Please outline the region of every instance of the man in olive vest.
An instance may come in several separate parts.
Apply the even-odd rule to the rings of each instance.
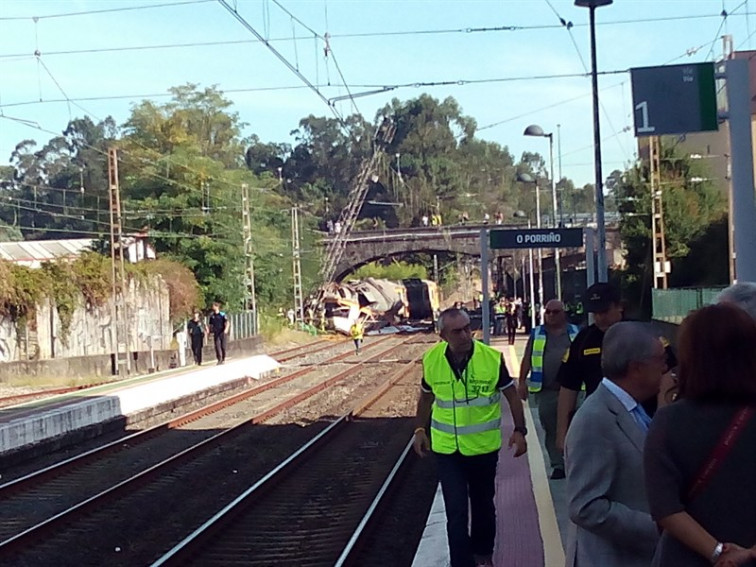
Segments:
[[[518,392],[522,400],[527,400],[529,393],[534,394],[540,420],[545,432],[545,443],[552,469],[551,480],[565,479],[563,453],[556,447],[557,427],[557,410],[560,386],[556,379],[562,360],[580,329],[575,325],[568,324],[564,306],[559,300],[553,299],[546,304],[545,315],[545,324],[535,327],[529,337],[521,363],[518,386]],[[529,373],[530,380],[526,381]]]
[[[414,438],[414,449],[422,458],[431,450],[436,456],[447,518],[447,533],[452,567],[491,566],[496,532],[496,514],[494,502],[496,469],[499,450],[502,444],[501,421],[501,395],[507,398],[515,426],[508,443],[509,448],[515,447],[514,457],[522,456],[527,450],[525,438],[527,433],[522,405],[500,352],[472,338],[469,316],[464,311],[452,308],[441,313],[437,324],[442,341],[430,348],[423,357],[423,376],[417,410],[417,425]],[[430,441],[426,432],[430,426]]]

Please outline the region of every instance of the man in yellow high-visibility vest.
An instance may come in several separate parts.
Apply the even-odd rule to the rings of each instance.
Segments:
[[[413,448],[423,458],[431,449],[437,459],[438,469],[446,511],[451,567],[491,566],[496,532],[496,514],[494,502],[496,468],[502,440],[501,423],[501,401],[502,394],[508,401],[515,426],[507,445],[515,448],[514,456],[519,457],[527,451],[525,421],[523,407],[500,352],[472,338],[469,315],[462,310],[451,308],[441,313],[437,324],[442,341],[430,348],[423,357],[423,376],[417,410],[417,421]],[[430,427],[430,440],[426,432]]]
[[[360,347],[363,340],[364,334],[364,329],[361,322],[357,319],[352,325],[350,329],[350,336],[354,342],[355,348],[355,354],[360,355]]]
[[[580,329],[575,325],[569,324],[563,304],[559,300],[553,299],[546,303],[544,319],[546,324],[537,326],[531,333],[521,362],[518,386],[518,391],[522,400],[527,400],[529,395],[533,393],[538,409],[539,419],[545,431],[545,443],[552,469],[551,480],[565,479],[565,474],[563,454],[556,446],[557,434],[557,409],[560,385],[557,381],[557,375],[563,358]],[[530,381],[526,380],[530,373]]]

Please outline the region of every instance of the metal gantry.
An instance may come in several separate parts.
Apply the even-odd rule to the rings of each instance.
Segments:
[[[661,176],[661,145],[659,136],[652,136],[649,140],[650,179],[651,195],[652,241],[654,276],[654,288],[667,289],[668,285],[665,231],[663,213],[663,196]]]
[[[255,322],[255,332],[257,332],[257,325],[258,317],[256,305],[255,280],[254,258],[252,242],[251,220],[249,194],[249,188],[247,183],[241,185],[242,215],[245,267],[245,283],[246,290],[245,309],[250,309],[254,312]]]
[[[111,279],[112,277],[111,337],[114,354],[114,374],[121,374],[121,366],[125,365],[126,373],[130,373],[130,337],[126,299],[127,287],[124,259],[125,252],[122,225],[122,215],[120,197],[117,148],[112,147],[108,149],[109,205],[110,225]]]
[[[299,230],[298,209],[295,205],[291,210],[292,236],[292,250],[293,272],[294,301],[296,321],[300,324],[304,322],[304,303],[302,282],[301,265],[300,232]]]

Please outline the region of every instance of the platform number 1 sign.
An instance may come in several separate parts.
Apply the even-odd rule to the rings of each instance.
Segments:
[[[714,63],[691,64],[640,68],[631,69],[631,74],[636,136],[653,136],[717,130],[718,126],[714,72]]]

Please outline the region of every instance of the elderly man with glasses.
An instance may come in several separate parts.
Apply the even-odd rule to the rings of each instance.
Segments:
[[[554,299],[545,304],[545,324],[538,326],[531,331],[521,363],[518,386],[518,392],[522,401],[527,400],[530,393],[534,394],[540,420],[545,432],[545,443],[552,469],[551,480],[565,479],[563,454],[557,447],[557,410],[560,385],[557,381],[557,376],[563,358],[579,331],[578,326],[568,323],[564,307],[561,301]]]

